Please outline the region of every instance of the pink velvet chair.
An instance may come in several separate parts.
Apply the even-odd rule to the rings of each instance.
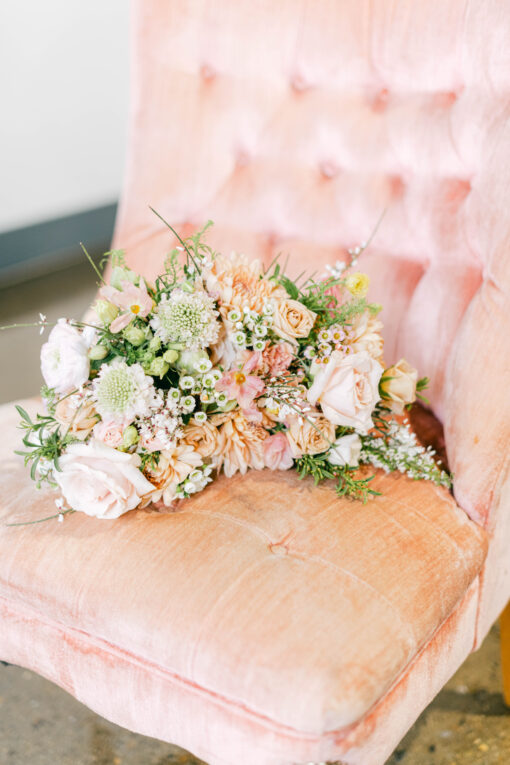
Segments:
[[[236,248],[269,262],[277,252],[289,253],[293,272],[321,270],[368,236],[384,207],[387,217],[361,264],[371,276],[373,298],[384,304],[387,360],[403,356],[432,377],[431,408],[444,425],[446,447],[455,479],[455,500],[445,491],[398,476],[376,478],[383,495],[365,506],[338,499],[328,487],[316,488],[290,474],[260,472],[217,482],[172,516],[133,512],[112,523],[74,514],[63,523],[0,529],[0,658],[41,672],[105,717],[135,731],[179,744],[213,765],[288,765],[321,761],[381,765],[419,714],[484,636],[510,597],[509,363],[510,267],[510,8],[499,0],[474,3],[463,0],[225,0],[139,0],[134,6],[132,111],[126,184],[118,219],[114,246],[126,248],[130,264],[152,276],[172,242],[149,204],[185,233],[213,218],[210,243],[227,250]],[[2,521],[36,519],[54,511],[51,492],[37,492],[13,450],[17,446],[16,413],[11,405],[1,408]]]

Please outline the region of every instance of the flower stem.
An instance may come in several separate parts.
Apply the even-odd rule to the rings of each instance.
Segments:
[[[75,510],[71,509],[67,509],[53,515],[40,519],[33,521],[12,523],[4,524],[8,527],[14,527],[32,525],[45,522],[51,520],[59,518],[59,516],[64,516],[68,514],[72,514],[76,512]]]

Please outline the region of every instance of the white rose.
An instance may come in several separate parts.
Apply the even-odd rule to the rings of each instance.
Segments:
[[[90,369],[88,350],[94,338],[92,333],[86,331],[82,332],[68,324],[65,319],[60,319],[50,334],[48,340],[41,348],[41,369],[44,380],[50,388],[54,388],[59,395],[64,395],[79,387],[88,380]]]
[[[72,509],[100,519],[114,519],[126,512],[135,508],[140,503],[141,497],[154,489],[153,485],[147,480],[139,469],[141,461],[139,455],[120,452],[92,438],[88,443],[72,443],[59,461],[62,471],[55,470],[55,479],[69,505]]]
[[[333,465],[340,466],[347,466],[354,467],[358,467],[362,444],[361,440],[357,434],[349,434],[338,438],[329,452],[327,456],[328,462]]]
[[[329,358],[329,363],[321,365],[307,394],[308,401],[314,405],[318,402],[326,418],[334,424],[352,428],[364,434],[373,426],[371,415],[379,398],[378,384],[384,368],[365,351],[345,356],[339,351],[334,351]]]

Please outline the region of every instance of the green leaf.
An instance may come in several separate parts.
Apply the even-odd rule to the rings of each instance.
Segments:
[[[15,407],[22,419],[24,420],[31,425],[33,424],[30,417],[24,408],[19,405],[15,405]]]

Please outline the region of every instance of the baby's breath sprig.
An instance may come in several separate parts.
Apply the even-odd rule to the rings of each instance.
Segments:
[[[452,482],[451,476],[439,467],[434,459],[435,453],[431,446],[425,447],[419,443],[415,433],[411,429],[407,419],[402,423],[392,419],[385,419],[379,409],[379,414],[374,417],[374,422],[376,433],[364,437],[360,459],[363,464],[369,464],[386,472],[399,471],[415,481],[423,479],[431,481],[436,485],[451,488]]]
[[[373,240],[387,212],[387,208],[385,208],[381,214],[372,232],[367,240],[356,246],[347,250],[349,257],[349,261],[337,261],[333,266],[329,264],[325,266],[327,272],[325,276],[329,276],[335,278],[339,278],[356,265],[358,260],[361,255],[369,246]]]

